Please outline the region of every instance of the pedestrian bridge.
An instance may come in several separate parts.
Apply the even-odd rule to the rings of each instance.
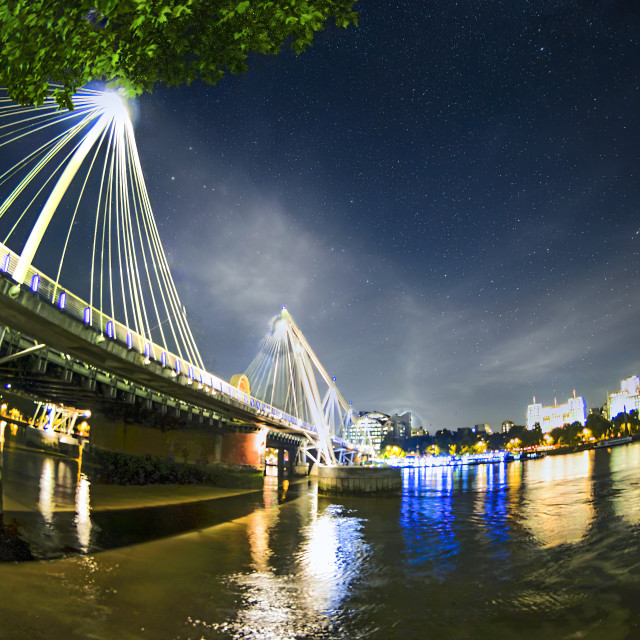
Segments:
[[[286,309],[275,318],[256,358],[245,373],[227,381],[207,370],[197,348],[167,262],[151,208],[127,110],[117,95],[85,90],[76,95],[74,112],[59,112],[51,100],[36,108],[18,107],[5,98],[0,101],[0,145],[15,162],[0,175],[0,225],[4,240],[0,246],[0,347],[9,327],[24,336],[20,349],[0,359],[0,364],[45,348],[116,377],[137,388],[172,399],[211,415],[301,437],[306,455],[319,464],[332,465],[352,459],[354,448],[342,437],[353,413]],[[87,264],[80,264],[71,239],[93,247]],[[91,211],[90,223],[78,224],[83,211]],[[90,229],[87,237],[77,239],[77,228]],[[54,267],[55,276],[40,267],[39,254],[43,264]],[[74,292],[84,285],[86,296]]]

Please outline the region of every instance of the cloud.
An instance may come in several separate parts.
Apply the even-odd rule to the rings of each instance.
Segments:
[[[205,160],[203,147],[197,147],[204,155],[180,163],[169,157],[158,162],[157,173],[177,176],[170,184],[175,193],[159,202],[161,208],[177,201],[174,210],[164,210],[162,235],[170,254],[171,265],[206,364],[224,378],[245,369],[255,355],[270,320],[285,304],[327,370],[338,377],[339,388],[357,409],[412,409],[434,427],[468,426],[485,421],[496,427],[506,417],[522,421],[531,394],[549,403],[576,388],[593,405],[601,403],[607,387],[614,388],[620,378],[637,372],[640,362],[628,345],[635,344],[638,303],[627,288],[638,277],[621,251],[619,256],[606,252],[585,257],[572,250],[541,251],[528,245],[550,232],[548,226],[524,220],[505,241],[485,250],[479,261],[470,260],[464,246],[457,246],[460,256],[445,279],[432,263],[429,251],[408,253],[409,267],[384,249],[385,238],[371,238],[367,228],[340,229],[341,220],[355,216],[339,209],[339,197],[330,213],[323,212],[323,200],[315,202],[314,182],[296,198],[251,173],[251,166],[230,163],[221,150]]]
[[[213,225],[210,236],[202,245],[203,252],[198,258],[202,274],[206,277],[205,294],[213,301],[221,301],[227,312],[245,326],[253,328],[257,318],[272,315],[284,304],[296,309],[305,306],[309,301],[314,280],[323,277],[320,252],[314,244],[314,239],[273,203],[254,203],[243,213],[242,220],[225,226]]]

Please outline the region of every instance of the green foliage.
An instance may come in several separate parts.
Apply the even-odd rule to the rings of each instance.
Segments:
[[[71,108],[71,96],[82,86],[93,80],[106,80],[123,88],[130,96],[152,90],[156,83],[175,85],[200,80],[215,85],[227,72],[240,73],[247,70],[247,58],[250,53],[277,54],[287,42],[297,54],[312,44],[314,36],[330,18],[341,28],[357,23],[357,14],[352,10],[356,0],[290,0],[286,1],[228,0],[43,0],[3,0],[0,4],[0,84],[6,85],[12,98],[22,104],[41,104],[49,92],[50,82],[58,86],[53,92],[61,107]]]
[[[553,443],[558,444],[562,444],[564,441],[564,427],[556,427],[549,432],[549,434],[553,440]],[[560,441],[563,440],[563,442]]]
[[[585,427],[588,428],[596,439],[600,439],[604,437],[612,431],[612,427],[611,423],[601,415],[595,414],[588,414]]]
[[[536,424],[533,430],[521,425],[514,425],[507,433],[473,434],[470,429],[461,429],[455,432],[445,429],[436,432],[435,436],[424,436],[406,439],[403,445],[409,450],[417,449],[434,454],[438,451],[459,454],[479,452],[482,442],[486,443],[487,450],[503,450],[511,448],[526,448],[548,444],[540,426]],[[579,421],[552,429],[549,433],[552,443],[566,447],[586,446],[594,443],[591,437],[597,440],[624,435],[634,436],[640,434],[640,419],[637,411],[633,410],[627,414],[622,413],[615,417],[611,422],[602,416],[595,414],[589,414],[584,427]]]
[[[381,440],[380,449],[381,451],[390,446],[398,446],[401,444],[400,440],[396,439],[393,430],[386,432]]]
[[[2,513],[0,513],[0,562],[12,562],[33,560],[34,556],[32,554],[28,543],[22,539],[20,535],[18,522],[13,518],[9,524],[4,525],[2,517]]]
[[[397,458],[403,458],[407,455],[405,452],[399,445],[396,444],[392,445],[387,445],[382,449],[379,457],[382,459]]]
[[[487,446],[489,450],[498,450],[504,448],[505,438],[506,434],[498,432],[490,434],[487,438]]]
[[[572,423],[564,426],[565,436],[565,440],[567,444],[572,445],[576,445],[583,441],[581,437],[584,426],[580,422],[576,421]]]
[[[571,424],[566,424],[561,427],[555,428],[550,431],[550,435],[553,439],[553,443],[568,446],[575,446],[583,442],[583,426],[580,422],[576,421]]]
[[[633,410],[628,413],[620,413],[614,417],[611,424],[610,435],[615,436],[619,434],[624,436],[640,434],[640,422],[636,411]]]

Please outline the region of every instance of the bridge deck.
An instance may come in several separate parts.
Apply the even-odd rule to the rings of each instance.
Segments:
[[[25,289],[14,296],[9,293],[15,283],[4,276],[0,282],[0,323],[20,331],[38,341],[87,364],[165,395],[214,412],[230,419],[242,421],[297,435],[304,435],[306,431],[272,415],[261,415],[252,407],[217,390],[206,388],[184,375],[153,361],[146,363],[143,355],[112,340],[97,340],[99,334],[91,328]]]

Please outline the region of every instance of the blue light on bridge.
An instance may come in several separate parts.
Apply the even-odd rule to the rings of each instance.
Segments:
[[[177,358],[176,357],[175,364],[175,370],[177,374],[180,374],[181,367],[180,362],[181,361]]]
[[[112,339],[114,338],[114,325],[112,320],[108,320],[106,324],[106,332],[108,337]]]
[[[194,371],[192,366],[189,366],[188,369],[188,377],[193,380],[194,378]]]
[[[32,276],[31,283],[31,289],[34,293],[38,291],[39,283],[40,278],[38,274],[36,274]]]
[[[10,265],[10,254],[6,254],[2,261],[2,264],[0,268],[3,272],[7,273]]]
[[[133,336],[131,332],[127,332],[126,341],[128,350],[133,348]]]
[[[161,355],[161,364],[164,366],[168,365],[167,364],[167,356],[166,352],[162,352]]]
[[[91,307],[87,307],[84,309],[83,316],[83,320],[85,324],[91,324],[92,316],[92,312]]]
[[[151,356],[151,347],[150,343],[146,343],[144,347],[144,354],[146,358],[150,358]]]
[[[61,292],[59,298],[58,305],[60,309],[64,309],[66,304],[66,294],[65,292]]]

